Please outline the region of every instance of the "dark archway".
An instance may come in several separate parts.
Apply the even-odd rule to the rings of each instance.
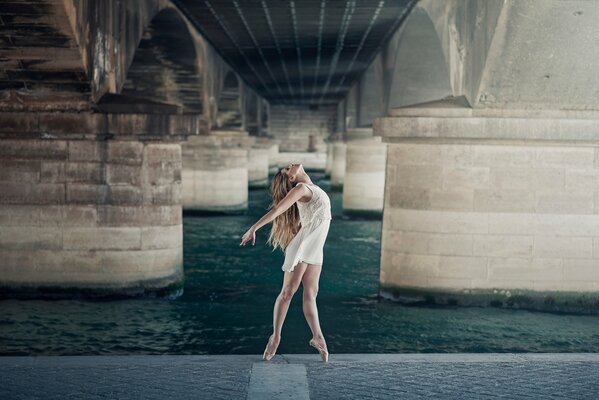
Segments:
[[[177,107],[177,113],[186,114],[201,114],[203,110],[202,91],[203,87],[202,76],[194,42],[185,22],[177,10],[171,8],[167,8],[158,13],[152,20],[143,35],[130,67],[127,73],[127,77],[121,93],[122,97],[134,102],[138,100],[144,103],[162,103]]]
[[[216,127],[219,129],[228,129],[241,130],[243,126],[243,123],[241,111],[241,99],[239,79],[233,71],[229,71],[226,75],[223,84],[218,103],[218,111],[216,121]]]

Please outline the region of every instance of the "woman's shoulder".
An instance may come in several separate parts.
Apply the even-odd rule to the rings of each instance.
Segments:
[[[310,200],[310,201],[314,198],[316,191],[314,188],[316,185],[303,182],[299,182],[296,186],[297,187],[301,185],[305,186],[311,192],[312,196]]]

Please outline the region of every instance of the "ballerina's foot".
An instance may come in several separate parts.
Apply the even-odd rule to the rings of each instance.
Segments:
[[[278,338],[273,335],[271,335],[266,346],[263,356],[263,360],[267,360],[267,361],[273,358],[276,353],[276,351],[280,342],[280,337],[278,337]]]
[[[314,338],[309,341],[309,345],[317,349],[318,350],[321,357],[324,362],[328,362],[329,354],[324,338]]]

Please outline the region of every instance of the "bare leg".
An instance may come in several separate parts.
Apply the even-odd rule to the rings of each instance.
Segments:
[[[309,264],[302,278],[303,290],[303,312],[312,332],[314,342],[321,346],[326,348],[326,343],[320,327],[316,299],[319,287],[319,277],[323,266],[319,265]]]
[[[267,350],[271,354],[275,352],[280,342],[282,326],[286,316],[292,297],[298,289],[305,271],[307,267],[307,263],[298,263],[295,267],[293,272],[284,271],[284,279],[281,291],[275,302],[273,313],[273,337],[271,343],[271,347]]]

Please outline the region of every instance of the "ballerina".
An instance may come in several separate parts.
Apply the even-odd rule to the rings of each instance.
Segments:
[[[269,206],[270,211],[252,225],[242,237],[240,247],[250,241],[255,244],[257,230],[269,223],[273,224],[267,243],[273,246],[273,251],[279,246],[285,253],[285,260],[282,267],[284,278],[282,288],[275,302],[273,314],[273,333],[269,338],[263,356],[263,360],[270,360],[275,354],[280,342],[282,326],[292,298],[302,282],[303,286],[303,311],[313,336],[308,344],[318,350],[323,361],[328,362],[329,354],[319,321],[316,299],[320,274],[322,269],[324,244],[326,240],[332,218],[330,200],[325,191],[313,183],[301,164],[290,164],[276,173],[271,184],[272,202]]]

